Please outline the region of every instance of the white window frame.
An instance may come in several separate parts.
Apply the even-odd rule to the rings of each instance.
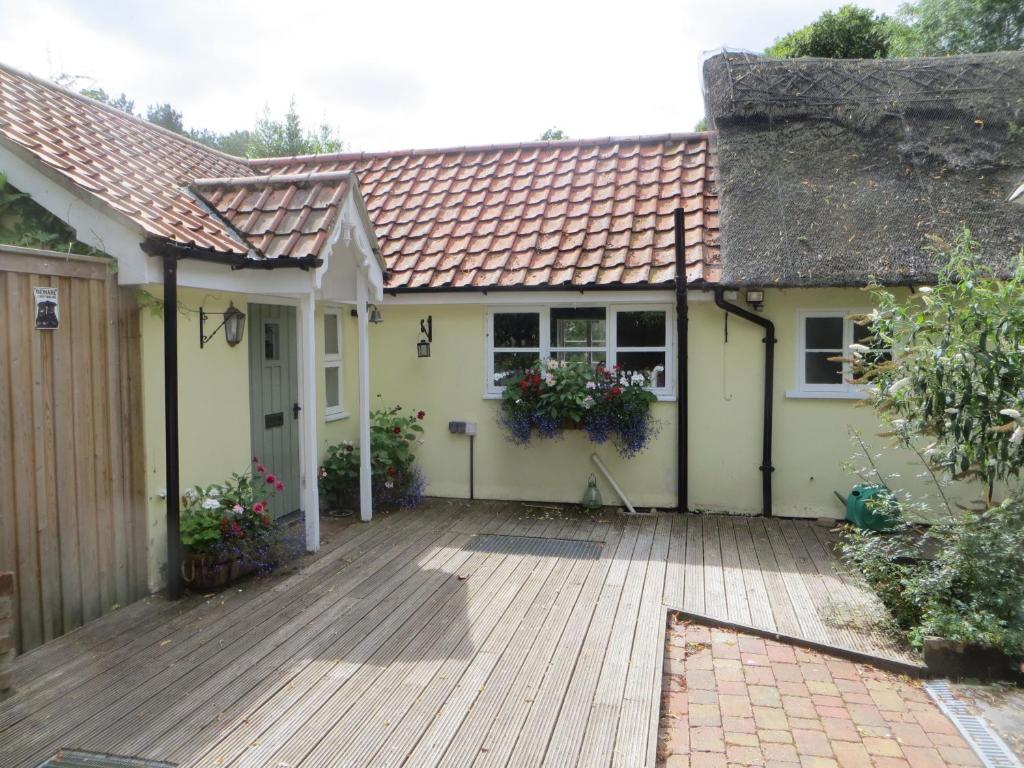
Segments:
[[[842,348],[838,354],[845,356],[850,355],[849,348],[854,338],[854,323],[849,317],[868,313],[863,309],[852,308],[842,309],[799,310],[797,314],[796,365],[795,375],[796,389],[785,392],[788,398],[821,399],[862,399],[868,396],[864,386],[848,382],[852,374],[848,361],[842,364],[842,382],[838,384],[814,384],[806,382],[806,337],[806,321],[811,318],[841,318],[843,322]]]
[[[324,336],[324,344],[321,371],[321,380],[324,384],[325,396],[325,423],[349,417],[349,415],[344,406],[344,375],[343,360],[342,311],[340,307],[332,306],[326,306],[323,311],[324,330],[326,331],[327,318],[332,315],[335,317],[338,346],[336,354],[329,354],[326,349],[326,332]],[[327,386],[326,371],[331,368],[337,369],[338,377],[337,406],[327,406]]]
[[[596,301],[578,301],[570,303],[559,302],[541,305],[505,305],[488,307],[486,313],[485,342],[485,366],[484,399],[500,398],[504,388],[494,383],[494,354],[501,352],[523,352],[525,348],[494,348],[494,317],[499,314],[518,313],[539,313],[540,345],[538,355],[540,360],[547,360],[552,355],[551,334],[551,308],[604,308],[606,312],[607,360],[608,367],[616,365],[618,352],[665,352],[665,386],[649,388],[660,401],[673,401],[676,396],[674,348],[675,350],[675,306],[670,303],[612,303]],[[619,349],[617,345],[617,313],[622,312],[637,312],[642,311],[661,311],[665,313],[666,330],[664,347],[630,347]],[[582,351],[582,347],[571,351]]]

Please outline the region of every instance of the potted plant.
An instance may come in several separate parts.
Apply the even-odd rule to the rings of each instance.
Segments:
[[[381,508],[404,508],[417,506],[421,499],[425,482],[421,473],[415,464],[415,447],[423,443],[423,421],[426,416],[425,411],[406,412],[399,406],[374,411],[370,415],[371,456],[370,462],[374,505]],[[326,506],[339,511],[356,509],[359,503],[360,449],[349,440],[328,447],[319,474],[320,494],[329,502]]]
[[[523,445],[529,443],[535,430],[542,438],[556,437],[565,430],[584,430],[591,441],[599,444],[611,440],[622,457],[629,458],[643,451],[657,434],[658,424],[651,414],[651,406],[657,399],[648,387],[658,371],[624,371],[617,365],[609,369],[602,365],[594,367],[582,362],[566,362],[552,359],[526,370],[518,379],[511,380],[504,389],[500,405],[499,420],[513,442]]]
[[[280,529],[271,512],[270,503],[275,493],[284,489],[283,482],[254,458],[253,467],[248,473],[234,474],[226,481],[208,486],[195,486],[183,494],[180,524],[181,541],[185,549],[182,565],[182,574],[186,585],[196,589],[217,588],[256,571],[269,571],[279,560]]]

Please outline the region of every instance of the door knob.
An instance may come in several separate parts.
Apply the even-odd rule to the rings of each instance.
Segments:
[[[302,408],[298,403],[294,403],[292,407],[293,414],[293,418],[297,420],[300,410],[301,412]]]

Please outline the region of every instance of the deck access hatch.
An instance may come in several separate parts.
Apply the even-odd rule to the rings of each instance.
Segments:
[[[106,754],[67,749],[60,751],[37,768],[176,768],[175,764],[134,757],[115,756]]]
[[[479,535],[472,538],[464,547],[469,550],[514,555],[573,558],[578,559],[598,559],[603,543],[583,540],[505,535]]]

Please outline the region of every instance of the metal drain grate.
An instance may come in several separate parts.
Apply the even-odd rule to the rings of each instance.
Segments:
[[[946,679],[925,683],[924,688],[945,714],[951,719],[982,762],[988,768],[1022,768],[1022,764],[998,735],[979,717],[970,713],[967,706],[956,697]]]
[[[555,557],[563,557],[579,559],[596,559],[600,555],[602,543],[592,541],[504,535],[483,535],[474,537],[465,545],[468,550],[516,555]]]
[[[70,750],[62,750],[37,767],[39,768],[176,768],[175,764],[132,757],[117,756],[69,749]]]

